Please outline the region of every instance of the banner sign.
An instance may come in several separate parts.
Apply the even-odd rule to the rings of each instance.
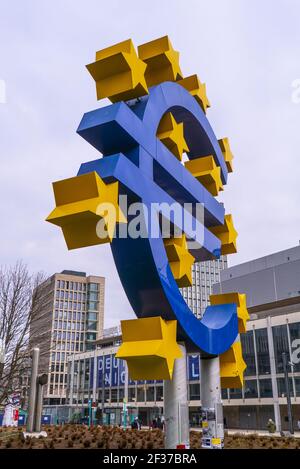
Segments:
[[[16,393],[9,395],[8,397],[5,406],[3,419],[2,424],[2,426],[10,426],[17,427],[18,425],[19,413],[20,399],[20,395]]]
[[[190,381],[199,380],[200,376],[200,356],[195,354],[196,355],[188,355],[188,378]]]
[[[103,383],[103,370],[104,368],[105,386],[106,388],[110,387],[125,386],[125,361],[115,358],[115,355],[108,355],[97,357],[97,387],[102,389]],[[188,379],[191,381],[199,380],[200,376],[200,359],[199,355],[188,355],[187,362]],[[134,381],[128,377],[128,385],[134,386],[132,385],[154,384],[154,380],[146,381],[142,380],[138,381]],[[94,360],[91,358],[90,375],[90,386],[93,387],[93,380]],[[162,384],[163,380],[157,380],[155,384]]]

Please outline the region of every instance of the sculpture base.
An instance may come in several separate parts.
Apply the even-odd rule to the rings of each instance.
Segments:
[[[186,349],[184,344],[178,343],[182,353],[182,358],[177,359],[175,362],[172,380],[164,380],[164,406],[165,428],[165,445],[166,449],[176,449],[177,447],[189,449],[189,431],[188,408],[187,383],[186,364]]]

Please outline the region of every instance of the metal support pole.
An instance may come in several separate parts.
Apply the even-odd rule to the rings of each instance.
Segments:
[[[43,388],[46,383],[47,385],[48,378],[47,374],[42,374],[37,377],[37,382],[36,401],[35,410],[34,427],[34,431],[36,432],[40,432],[41,430],[41,422],[43,403]]]
[[[177,445],[185,445],[186,448],[189,448],[189,420],[188,411],[187,388],[186,352],[185,344],[179,344],[183,356],[179,359],[176,359],[173,372],[173,380],[164,380],[164,412],[166,429],[166,433],[165,437],[166,441],[165,445],[167,449],[176,449]]]
[[[30,388],[29,399],[29,403],[27,423],[27,432],[34,432],[34,424],[35,424],[34,420],[36,405],[36,398],[37,378],[38,374],[39,352],[39,348],[33,348],[32,353],[32,358],[31,377]]]
[[[126,429],[127,427],[127,416],[128,408],[127,410],[128,400],[128,383],[129,379],[127,362],[125,360],[124,364],[125,368],[124,387],[124,392],[123,411],[124,415],[123,416],[123,428]]]
[[[285,384],[287,401],[287,408],[288,414],[289,430],[292,435],[294,433],[293,424],[292,409],[290,391],[289,383],[288,370],[288,365],[287,356],[285,352],[282,353],[283,367],[285,380]]]
[[[224,430],[223,411],[221,397],[220,374],[220,368],[219,357],[209,358],[201,357],[201,371],[200,375],[201,385],[201,389],[200,393],[202,408],[202,429],[203,433],[202,438],[202,448],[222,449],[224,444]]]
[[[277,432],[281,432],[281,417],[279,401],[278,393],[278,389],[276,373],[276,365],[274,349],[274,344],[272,330],[272,326],[271,319],[268,315],[267,320],[267,328],[268,344],[270,356],[270,366],[273,396],[274,412],[276,428]]]
[[[102,413],[101,411],[102,417],[102,425],[104,425],[104,418],[105,400],[105,380],[104,363],[104,356],[103,354],[102,361],[102,383],[101,400],[101,407]]]
[[[34,427],[34,431],[36,432],[40,432],[41,430],[41,423],[42,409],[43,389],[42,385],[40,384],[37,385],[36,405],[35,418]]]

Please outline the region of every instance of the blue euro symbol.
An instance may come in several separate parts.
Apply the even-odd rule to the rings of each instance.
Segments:
[[[223,155],[215,135],[203,111],[192,95],[179,84],[171,82],[165,82],[149,89],[149,95],[131,102],[120,102],[85,113],[76,132],[103,154],[102,158],[81,165],[78,175],[95,171],[107,183],[119,181],[120,194],[127,195],[130,202],[141,201],[149,210],[152,204],[166,204],[171,205],[177,202],[183,207],[184,203],[202,204],[204,211],[202,223],[193,215],[196,230],[188,232],[185,226],[179,226],[195,244],[192,254],[196,261],[201,261],[219,258],[221,250],[220,240],[207,228],[224,224],[224,208],[190,172],[181,163],[156,136],[160,120],[167,112],[171,112],[177,121],[184,123],[186,141],[189,148],[188,158],[192,159],[202,155],[213,155],[216,163],[221,169],[221,175],[224,185],[227,180],[227,170]],[[150,233],[146,238],[116,237],[112,240],[111,247],[115,263],[124,289],[135,313],[138,318],[160,316],[167,320],[178,320],[178,340],[185,341],[188,351],[197,351],[206,356],[218,355],[228,350],[238,335],[237,304],[211,305],[207,307],[201,320],[194,315],[184,300],[171,271],[162,236],[152,237]]]

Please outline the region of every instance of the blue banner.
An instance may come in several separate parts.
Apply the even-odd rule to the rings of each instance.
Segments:
[[[105,356],[104,367],[104,377],[105,387],[110,387],[111,385],[111,380],[112,362],[112,355],[107,355]]]
[[[103,386],[103,370],[104,368],[105,383],[105,387],[109,387],[124,386],[125,382],[125,362],[116,358],[115,359],[115,355],[105,355],[107,356],[97,358],[97,386],[98,388]]]
[[[97,387],[99,388],[103,386],[103,370],[104,366],[103,365],[104,361],[104,357],[97,357]]]
[[[125,362],[126,361],[117,359],[118,363],[118,385],[120,386],[124,386],[125,384]]]
[[[105,382],[105,387],[109,387],[124,386],[125,382],[125,364],[124,360],[116,359],[114,355],[108,355],[97,357],[97,387],[102,388],[103,372],[104,368]],[[199,355],[188,355],[187,364],[188,370],[188,379],[191,381],[195,381],[200,379],[200,359]],[[93,387],[93,380],[94,364],[93,359],[91,359],[90,372],[90,386]],[[141,385],[146,381],[141,380],[136,382],[128,377],[128,385],[134,385],[136,384]],[[156,384],[162,384],[163,380],[156,380]],[[151,380],[145,382],[150,385],[155,382]]]
[[[199,360],[200,358],[198,354],[196,355],[188,355],[188,378],[190,381],[199,380],[200,378],[200,364]]]
[[[114,387],[118,386],[118,370],[119,360],[114,357],[116,356],[112,355],[111,358],[111,386]]]

